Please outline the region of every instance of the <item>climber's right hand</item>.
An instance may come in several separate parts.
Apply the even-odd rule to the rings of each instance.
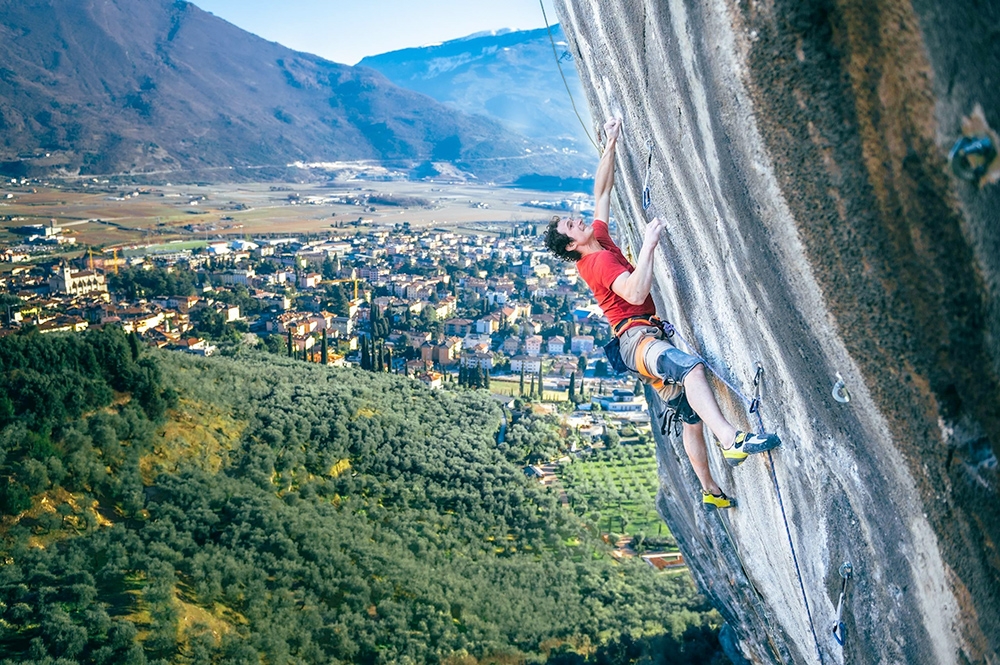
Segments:
[[[606,120],[603,129],[608,140],[618,140],[622,122],[621,118],[611,117]]]
[[[645,229],[644,240],[644,245],[647,245],[651,248],[656,247],[660,239],[660,235],[664,227],[664,222],[657,217],[654,217],[647,225]]]

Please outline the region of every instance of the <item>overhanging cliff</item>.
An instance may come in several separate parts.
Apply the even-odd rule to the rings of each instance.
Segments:
[[[850,663],[995,663],[1000,657],[1000,573],[997,454],[1000,450],[1000,186],[965,182],[952,175],[947,155],[977,103],[993,127],[1000,126],[1000,6],[995,2],[951,4],[933,0],[666,0],[561,0],[556,4],[595,118],[616,114],[625,118],[613,211],[635,255],[644,225],[642,191],[650,145],[652,209],[668,222],[656,259],[655,295],[661,312],[743,395],[751,395],[755,361],[764,365],[762,420],[786,442],[769,460],[756,457],[732,471],[714,454],[713,473],[741,505],[723,517],[700,512],[696,480],[678,439],[659,436],[660,510],[679,540],[696,579],[734,629],[743,656],[753,662]],[[842,614],[847,636],[841,646],[832,633],[845,560],[854,566]],[[749,424],[745,401],[717,381],[721,406],[734,420]],[[845,404],[830,394],[839,373],[851,395]]]

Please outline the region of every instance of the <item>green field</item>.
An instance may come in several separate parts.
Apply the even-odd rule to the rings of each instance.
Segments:
[[[203,240],[194,240],[190,241],[175,242],[154,245],[133,250],[125,250],[124,256],[136,256],[152,254],[164,252],[173,252],[206,247],[209,244]]]
[[[625,535],[658,538],[669,537],[669,531],[656,511],[654,502],[658,484],[653,444],[635,444],[602,451],[590,457],[578,459],[560,468],[560,480],[567,493],[573,510],[595,522],[602,532],[616,536]]]
[[[515,397],[520,396],[520,383],[519,379],[511,380],[507,380],[491,377],[490,386],[490,391],[495,394],[509,395]],[[551,402],[561,402],[568,400],[568,392],[564,391],[544,390],[542,401]],[[524,388],[526,394],[531,385],[530,378],[526,377]]]

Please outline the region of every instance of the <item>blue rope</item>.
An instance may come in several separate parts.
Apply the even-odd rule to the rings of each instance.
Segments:
[[[822,655],[818,638],[814,625],[805,589],[792,538],[780,490],[771,452],[769,449],[767,452],[770,472],[777,495],[786,533],[789,543],[795,569],[806,610],[810,628],[815,642],[818,657],[821,664],[824,662]]]
[[[820,664],[824,663],[820,646],[809,604],[788,521],[772,456],[772,452],[768,449],[767,453],[770,473],[775,489],[778,500],[798,582],[806,610],[810,629],[814,640]],[[750,408],[750,412],[756,416],[759,428],[759,432],[763,434],[765,430],[760,410],[760,398],[749,398],[729,382],[702,356],[698,353],[694,346],[683,337],[671,323],[663,322],[664,332],[668,339],[675,335],[688,348],[691,355],[698,359],[720,380],[735,394],[741,398]]]

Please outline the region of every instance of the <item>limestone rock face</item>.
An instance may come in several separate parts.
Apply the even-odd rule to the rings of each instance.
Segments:
[[[746,411],[756,361],[763,365],[761,417],[768,430],[780,432],[784,446],[730,470],[712,450],[713,474],[740,506],[723,516],[701,512],[696,481],[678,438],[659,436],[660,507],[703,591],[713,599],[737,636],[742,657],[757,663],[996,663],[1000,657],[1000,573],[997,454],[1000,447],[1000,186],[965,182],[952,175],[947,155],[977,103],[991,127],[1000,127],[1000,7],[996,2],[954,3],[931,0],[663,0],[558,0],[557,7],[595,119],[619,113],[624,119],[613,208],[624,244],[636,255],[647,215],[641,206],[648,152],[651,209],[668,223],[657,254],[654,292],[660,311],[735,390],[715,381],[723,411],[745,427],[758,424]],[[844,561],[854,566],[843,609],[846,639],[839,645],[833,633]],[[831,396],[839,372],[851,397],[845,404]]]

